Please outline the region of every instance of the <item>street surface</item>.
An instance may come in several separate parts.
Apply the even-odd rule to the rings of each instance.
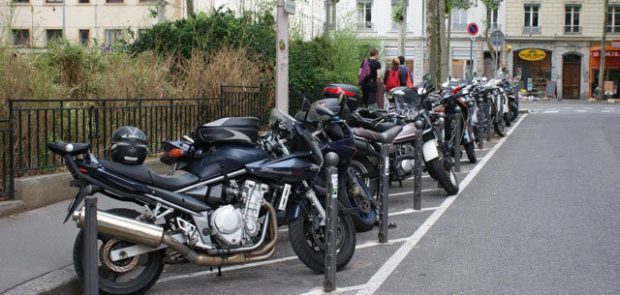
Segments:
[[[377,244],[377,229],[357,235],[358,245],[354,258],[345,270],[337,274],[338,294],[486,294],[620,294],[620,200],[617,193],[620,189],[620,106],[605,104],[562,103],[526,104],[522,107],[533,109],[498,148],[499,138],[494,138],[482,151],[478,150],[478,164],[471,164],[463,158],[459,179],[466,187],[455,197],[447,197],[427,175],[423,179],[423,211],[412,211],[412,181],[405,183],[403,188],[392,185],[390,201],[390,220],[398,226],[389,230],[390,244]],[[271,260],[257,264],[224,268],[221,278],[207,269],[186,265],[168,267],[162,277],[148,294],[321,294],[323,276],[313,273],[296,258],[290,247],[286,230],[280,230],[279,249]]]
[[[565,103],[522,104],[522,108],[533,110],[528,115],[521,115],[505,139],[494,138],[477,151],[478,163],[472,165],[464,158],[461,163],[461,193],[449,198],[427,174],[422,179],[422,211],[413,211],[413,180],[405,181],[400,188],[395,182],[390,190],[390,221],[397,225],[389,231],[390,243],[377,244],[377,229],[357,235],[357,250],[348,267],[336,275],[339,294],[620,294],[620,152],[620,106],[609,104]],[[321,294],[323,275],[314,273],[299,261],[290,247],[287,230],[281,227],[277,252],[270,260],[246,265],[224,267],[220,278],[215,271],[190,265],[169,265],[148,294]],[[40,243],[27,243],[10,237],[12,232],[16,235],[20,217],[0,223],[0,232],[5,240],[0,252],[9,261],[2,261],[0,292],[29,278],[44,274],[45,269],[57,269],[71,264],[71,247],[76,230],[73,223],[64,225],[60,231],[52,232],[44,230],[51,223],[61,225],[65,204],[58,204],[45,211],[26,212],[31,221],[32,240],[41,239]],[[9,257],[10,245],[23,243],[22,252]],[[106,208],[117,205],[100,199]],[[44,246],[50,251],[36,250]]]

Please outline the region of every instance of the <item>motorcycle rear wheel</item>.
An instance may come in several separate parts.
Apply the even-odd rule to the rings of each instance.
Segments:
[[[504,137],[505,135],[505,131],[506,123],[504,119],[500,116],[494,122],[494,129],[496,134],[500,137]]]
[[[163,260],[165,254],[164,250],[151,252],[135,257],[138,261],[135,267],[125,272],[117,272],[110,269],[101,262],[103,249],[106,243],[118,241],[121,247],[131,246],[133,243],[123,241],[115,240],[110,236],[103,234],[98,234],[97,236],[99,247],[99,290],[101,294],[121,294],[125,295],[130,294],[142,294],[152,287],[159,278],[163,270],[164,265]],[[83,282],[84,276],[83,253],[84,235],[84,230],[80,230],[75,241],[73,251],[73,258],[75,270],[80,281]],[[135,218],[141,214],[136,211],[124,208],[116,208],[106,211],[120,216],[130,218]],[[132,263],[132,258],[128,259],[110,263],[112,263],[122,268],[126,264]],[[140,267],[143,270],[132,279],[131,274]],[[121,281],[125,277],[129,277],[127,281]]]
[[[325,242],[326,226],[318,227],[318,213],[315,208],[308,203],[304,206],[301,215],[289,223],[289,240],[294,251],[301,261],[309,268],[318,273],[324,273],[325,269],[325,253],[327,249]],[[339,212],[337,220],[336,241],[337,245],[336,256],[337,271],[342,270],[350,261],[354,255],[356,243],[356,233],[351,216]]]
[[[470,162],[471,163],[476,163],[477,161],[477,159],[475,149],[475,144],[474,142],[470,142],[464,145],[464,146],[468,159]]]

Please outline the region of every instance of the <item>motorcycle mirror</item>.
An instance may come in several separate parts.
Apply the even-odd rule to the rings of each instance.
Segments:
[[[302,111],[305,111],[306,113],[304,117],[303,124],[304,125],[306,124],[309,113],[309,111],[311,108],[311,102],[305,97],[304,97],[302,105]]]

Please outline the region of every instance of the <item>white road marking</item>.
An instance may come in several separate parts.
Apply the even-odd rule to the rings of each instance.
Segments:
[[[420,210],[408,209],[396,212],[390,213],[388,215],[389,217],[401,215],[424,212],[437,210],[440,207],[431,207],[427,208],[423,208]]]
[[[374,294],[379,288],[412,250],[415,246],[434,224],[446,211],[451,205],[461,194],[486,164],[489,160],[518,126],[526,116],[524,116],[516,123],[514,127],[509,130],[506,136],[499,141],[494,150],[490,151],[461,183],[460,189],[458,194],[448,197],[439,207],[407,240],[383,265],[368,281],[365,285],[357,294],[359,295],[370,294]]]
[[[412,195],[414,191],[412,189],[411,191],[407,191],[395,193],[391,193],[390,192],[389,197],[391,197],[406,195]],[[422,193],[427,192],[435,191],[439,190],[443,190],[443,188],[432,188],[430,189],[425,189],[421,190]]]
[[[584,113],[588,111],[586,110],[577,110],[577,112],[582,113]]]
[[[604,109],[606,110],[601,110],[602,113],[610,113],[611,111],[612,110],[608,110]]]
[[[236,265],[222,268],[222,272],[226,272],[236,270],[244,269],[266,265],[274,264],[298,259],[298,256],[288,256],[285,257],[252,263],[240,265]],[[188,274],[178,275],[163,278],[158,280],[158,283],[183,279],[198,277],[218,273],[210,270],[201,271]],[[405,242],[408,238],[408,237],[390,240],[389,239],[388,243],[380,243],[377,241],[368,241],[363,244],[356,245],[356,250],[361,249],[379,246],[390,245]]]
[[[560,111],[558,110],[547,110],[542,113],[557,113]]]

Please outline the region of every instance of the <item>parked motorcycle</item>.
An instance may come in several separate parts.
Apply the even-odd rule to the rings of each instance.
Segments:
[[[275,253],[278,237],[276,213],[283,210],[289,229],[289,237],[293,250],[304,264],[316,272],[324,272],[326,216],[323,198],[319,198],[312,182],[320,172],[323,161],[322,151],[310,133],[297,120],[275,109],[270,118],[271,131],[259,139],[257,118],[225,118],[200,126],[191,139],[178,144],[184,148],[178,148],[173,144],[168,147],[167,160],[179,162],[178,167],[187,173],[182,175],[164,176],[156,174],[142,165],[143,157],[135,157],[135,151],[146,151],[145,141],[131,133],[121,134],[113,149],[113,154],[118,154],[114,161],[99,159],[89,152],[90,145],[81,143],[49,143],[48,148],[63,158],[74,179],[71,184],[81,188],[68,208],[65,222],[71,215],[80,228],[85,224],[85,210],[76,210],[86,196],[98,193],[122,201],[136,203],[144,208],[144,212],[123,208],[97,212],[97,232],[99,260],[99,290],[106,294],[133,294],[145,292],[158,280],[165,263],[191,263],[201,266],[217,267],[266,260]],[[355,229],[350,216],[340,211],[337,222],[337,270],[345,268],[355,252]],[[75,269],[80,279],[84,277],[83,250],[84,230],[77,235],[73,252]]]

